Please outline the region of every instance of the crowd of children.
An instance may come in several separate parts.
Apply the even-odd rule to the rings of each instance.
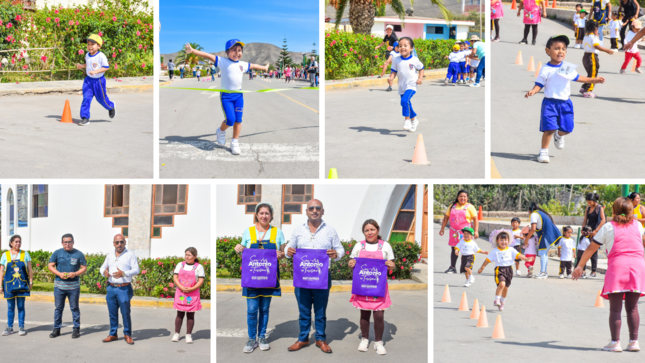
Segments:
[[[472,56],[471,42],[467,41],[456,41],[453,47],[453,51],[445,57],[450,62],[444,84],[446,85],[450,84],[454,86],[460,84],[475,83],[474,75],[479,65],[480,60],[477,56]]]

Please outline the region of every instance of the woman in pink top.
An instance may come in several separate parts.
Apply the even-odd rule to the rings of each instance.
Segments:
[[[495,31],[495,37],[491,40],[498,42],[500,38],[499,20],[503,17],[503,5],[501,0],[491,0],[491,23],[492,27]]]
[[[289,83],[291,79],[291,75],[292,69],[290,66],[287,66],[284,71],[285,79],[285,83]]]
[[[639,351],[638,336],[638,331],[640,320],[638,309],[638,301],[640,297],[645,295],[645,264],[644,255],[645,237],[643,239],[644,227],[634,219],[632,203],[626,198],[620,197],[613,203],[613,219],[609,223],[605,223],[593,238],[593,242],[587,248],[572,275],[574,281],[582,276],[582,268],[590,258],[603,245],[607,253],[608,265],[601,296],[610,301],[610,312],[609,323],[611,335],[611,342],[602,350],[618,352],[622,351],[619,339],[621,324],[621,315],[622,305],[624,300],[630,339],[627,350],[632,351]]]
[[[527,39],[530,29],[532,29],[532,45],[536,45],[536,40],[538,29],[538,24],[540,24],[542,16],[546,17],[545,0],[523,0],[519,2],[517,17],[519,17],[522,9],[524,11],[523,22],[525,25],[524,32],[524,36],[520,44],[528,44]]]

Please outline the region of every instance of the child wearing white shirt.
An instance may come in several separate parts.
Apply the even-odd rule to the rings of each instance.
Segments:
[[[560,35],[551,37],[547,42],[546,53],[552,59],[541,68],[534,87],[524,96],[527,98],[535,94],[544,88],[544,97],[541,108],[540,131],[543,132],[541,146],[537,161],[543,163],[550,163],[548,148],[553,135],[555,145],[558,150],[564,148],[564,136],[572,132],[574,127],[573,105],[570,99],[570,81],[575,81],[583,83],[604,83],[605,79],[601,77],[590,78],[579,75],[575,70],[578,66],[564,61],[569,43],[569,36]]]
[[[398,84],[399,94],[401,98],[402,113],[405,118],[403,126],[403,129],[411,132],[415,132],[419,122],[416,118],[417,114],[414,111],[411,104],[411,99],[417,91],[417,84],[422,84],[424,72],[424,65],[417,57],[412,54],[414,47],[414,41],[409,37],[404,37],[399,40],[399,49],[400,57],[393,59],[391,69],[390,81],[393,81],[395,77],[398,77]]]
[[[453,47],[453,52],[446,56],[450,63],[449,64],[448,71],[445,80],[444,84],[448,85],[451,81],[452,86],[457,86],[457,81],[459,74],[459,70],[460,48],[456,43]]]
[[[585,9],[581,9],[578,14],[578,18],[576,21],[576,43],[574,46],[574,48],[578,49],[582,48],[583,41],[585,36],[585,28],[587,20],[586,17],[587,13]]]
[[[466,227],[461,230],[463,238],[455,247],[455,255],[459,255],[461,252],[461,264],[460,273],[464,273],[466,278],[465,287],[469,287],[475,280],[473,275],[472,277],[472,270],[475,260],[475,253],[479,253],[488,255],[488,253],[481,250],[473,239],[474,231],[471,227]]]
[[[577,4],[575,7],[575,13],[573,17],[573,25],[574,35],[574,39],[577,39],[578,33],[577,26],[579,18],[579,14],[580,12],[583,8],[582,4]],[[577,48],[575,45],[574,48]]]
[[[569,226],[565,226],[567,227],[563,227],[563,235],[560,239],[558,243],[558,255],[560,258],[560,279],[571,276],[573,256],[575,255],[576,245],[571,237],[573,229]]]
[[[576,250],[576,261],[581,261],[581,258],[584,252],[589,246],[593,237],[591,234],[592,230],[590,226],[587,225],[582,228],[581,236],[582,236],[581,240],[579,241],[578,246]],[[581,277],[587,279],[586,270],[586,264],[582,267],[583,271],[583,275]]]
[[[584,68],[586,69],[589,78],[593,78],[598,75],[599,65],[599,50],[608,53],[609,55],[613,55],[615,51],[606,48],[601,45],[603,43],[599,40],[598,33],[598,23],[594,21],[588,21],[584,28],[586,34],[583,40],[584,55],[582,60]],[[594,83],[584,83],[580,91],[585,98],[595,98],[595,96],[592,92],[594,88]]]
[[[620,71],[620,74],[625,74],[628,65],[632,58],[636,59],[636,63],[635,72],[642,73],[640,69],[642,61],[639,51],[638,46],[634,45],[629,49],[625,49],[625,59]],[[630,25],[630,29],[625,38],[625,42],[629,43],[640,30],[641,28],[641,22],[638,20],[633,20]]]
[[[612,19],[609,24],[611,49],[614,50],[618,50],[617,39],[621,26],[622,28],[622,23],[619,19],[619,15],[617,12],[613,12],[612,15]]]

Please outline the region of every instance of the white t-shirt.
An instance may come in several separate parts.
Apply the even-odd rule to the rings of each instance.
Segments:
[[[636,35],[633,31],[629,30],[625,38],[625,41],[626,43],[631,41],[634,37]],[[638,53],[639,51],[639,49],[637,45],[634,45],[633,47],[627,50],[626,51],[626,52],[633,53]]]
[[[508,266],[512,266],[515,259],[521,254],[512,247],[508,247],[502,251],[498,248],[494,249],[489,253],[487,257],[487,261],[493,263],[497,266],[501,267]]]
[[[397,72],[399,93],[400,95],[404,94],[406,90],[417,90],[417,84],[418,76],[417,71],[424,69],[422,62],[416,57],[410,54],[406,59],[401,56],[393,59],[391,68],[393,72]]]
[[[86,63],[86,73],[88,77],[95,78],[100,78],[104,76],[104,73],[99,73],[94,75],[90,75],[90,71],[98,70],[102,68],[109,68],[108,58],[102,52],[98,51],[93,57],[90,53],[86,53],[85,59]]]
[[[514,238],[509,245],[512,247],[514,247],[523,244],[523,237],[521,231],[522,230],[518,228],[518,229],[512,231]]]
[[[570,238],[567,238],[561,237],[558,246],[560,249],[560,260],[563,261],[572,261],[573,259],[573,250],[574,250],[576,246],[574,240]]]
[[[538,230],[542,229],[543,226],[542,219],[539,213],[535,212],[533,212],[530,216],[530,222],[531,224],[535,223],[536,225],[536,230]],[[540,76],[541,74],[543,72],[540,72]]]
[[[573,16],[573,21],[574,25],[576,25],[577,26],[579,18],[580,18],[578,13],[575,13],[574,18]]]
[[[384,242],[383,246],[381,250],[383,253],[386,260],[394,260],[395,258],[392,247],[388,242]],[[356,243],[352,250],[350,254],[350,258],[355,258],[359,257],[359,254],[362,248],[361,243]],[[365,250],[369,252],[374,252],[378,251],[378,243],[371,244],[366,242],[365,245]]]
[[[400,53],[393,50],[391,51],[390,52],[390,57],[391,55],[393,59],[398,56],[400,56]]]
[[[599,54],[599,50],[594,47],[596,45],[600,45],[600,42],[598,37],[594,34],[589,34],[584,37],[583,42],[584,51],[587,53],[592,53]]]
[[[196,280],[197,282],[200,277],[203,278],[205,277],[205,271],[202,264],[199,264],[196,269],[195,267],[195,273]],[[181,270],[184,263],[180,262],[176,266],[174,270],[174,274],[179,274],[180,270]],[[192,270],[194,266],[192,265],[184,264],[186,265],[182,268],[186,271],[190,271]]]
[[[528,247],[526,248],[525,249],[524,254],[527,255],[537,255],[537,246],[538,240],[536,234],[535,234],[529,239],[528,243]]]
[[[461,239],[459,243],[458,243],[456,247],[460,252],[462,256],[469,255],[473,255],[479,251],[480,251],[480,249],[474,240],[471,239],[470,241],[466,242],[465,240]]]
[[[584,18],[579,17],[576,22],[576,26],[581,30],[579,31],[584,31],[585,25],[587,20],[586,17]]]
[[[609,22],[610,34],[610,38],[616,38],[618,37],[618,33],[620,29],[622,26],[622,22],[619,20],[613,20]]]
[[[593,239],[602,244],[605,248],[608,253],[613,245],[615,236],[614,231],[613,225],[608,222],[603,225]],[[645,229],[642,224],[637,222],[639,233],[641,236],[645,233]]]
[[[460,52],[456,52],[452,51],[448,56],[449,61],[452,62],[457,62],[458,64],[460,57]]]
[[[562,62],[560,65],[556,66],[547,63],[542,67],[536,80],[536,84],[543,87],[545,97],[550,98],[564,100],[568,100],[570,96],[570,81],[576,81],[579,76],[575,69],[578,66],[567,62]],[[531,216],[531,223],[535,223],[532,216],[538,214],[534,212]],[[541,223],[538,222],[538,229],[542,228]]]
[[[585,237],[583,237],[578,244],[578,251],[584,251],[589,247],[590,243],[590,242],[589,238]]]
[[[242,90],[242,82],[243,74],[250,70],[250,63],[239,61],[235,62],[227,58],[216,56],[215,66],[220,68],[222,73],[221,86],[223,89],[230,90]]]
[[[459,52],[460,54],[460,58],[459,62],[465,62],[467,58],[466,57],[473,52],[469,48],[468,50],[464,50]]]

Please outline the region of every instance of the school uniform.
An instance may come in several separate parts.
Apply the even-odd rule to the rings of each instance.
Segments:
[[[584,253],[589,246],[591,242],[589,238],[585,237],[583,237],[578,244],[578,247],[576,251],[576,257],[577,261],[580,261]],[[591,261],[591,270],[592,272],[596,272],[598,255],[597,252],[592,255],[590,259]],[[582,267],[584,273],[586,270],[586,264]]]
[[[577,26],[579,18],[579,13],[575,13],[574,17],[573,15],[574,33],[574,39],[577,39],[578,34],[578,30]]]
[[[243,74],[250,71],[250,63],[241,61],[233,61],[227,58],[216,56],[215,67],[219,67],[222,73],[221,87],[226,90],[235,91],[240,91],[242,88],[242,80]],[[227,126],[232,126],[236,123],[241,123],[243,114],[244,101],[242,93],[234,93],[222,92],[220,95],[221,106],[226,118]]]
[[[92,55],[88,52],[85,57],[86,67],[86,77],[84,81],[82,89],[83,95],[83,99],[80,112],[82,119],[90,119],[90,109],[91,103],[94,97],[105,109],[109,111],[114,109],[114,103],[109,100],[106,87],[106,80],[103,73],[99,73],[94,75],[90,75],[90,72],[104,68],[109,69],[109,65],[107,57],[102,52],[98,51],[96,54]]]
[[[513,265],[515,259],[520,256],[520,253],[512,247],[508,247],[504,249],[497,248],[489,253],[486,260],[490,263],[495,263],[495,281],[498,286],[501,282],[505,282],[506,287],[510,287],[512,281],[513,275],[512,265]]]
[[[416,92],[418,76],[417,71],[424,69],[423,63],[416,57],[411,54],[407,57],[400,56],[393,59],[391,69],[393,73],[397,73],[398,81],[398,89],[401,99],[402,113],[404,117],[409,117],[412,119],[417,116],[413,109],[410,101]]]
[[[463,53],[463,62],[464,66],[463,73],[470,73],[470,65],[468,64],[468,60],[467,56],[471,54],[473,50],[469,49],[465,49],[462,53]]]
[[[583,58],[583,65],[587,73],[587,77],[594,78],[598,76],[599,62],[599,51],[595,47],[596,45],[600,45],[600,41],[597,36],[593,34],[588,34],[590,35],[585,36],[583,42],[583,47],[585,52]],[[594,84],[590,83],[584,83],[582,87],[586,92],[591,92],[594,88]]]
[[[611,49],[618,49],[617,40],[618,34],[622,24],[620,20],[612,20],[609,24]]]
[[[466,55],[470,53],[471,52],[461,51],[460,51],[458,52],[459,56],[458,60],[459,68],[459,72],[462,73],[466,73]]]
[[[563,237],[559,239],[560,259],[560,273],[561,275],[565,273],[565,270],[567,275],[571,275],[572,269],[572,262],[576,245],[572,238],[567,238]]]
[[[583,40],[585,36],[585,26],[587,19],[585,18],[581,18],[579,17],[576,24],[577,27],[576,40]]]
[[[578,73],[575,71],[576,65],[567,62],[563,62],[559,65],[554,65],[547,63],[542,67],[534,84],[544,89],[544,97],[541,108],[540,127],[541,132],[556,130],[567,132],[572,132],[574,128],[574,114],[573,105],[570,99],[570,81],[576,81],[579,77]]]
[[[449,61],[448,74],[447,72],[446,78],[451,79],[452,83],[456,83],[458,76],[460,72],[459,65],[459,61],[460,55],[458,51],[456,52],[452,51],[448,56]]]
[[[478,246],[474,240],[466,241],[462,239],[455,248],[461,255],[461,262],[460,273],[464,273],[467,271],[464,269],[468,268],[472,270],[474,265],[475,259],[475,253],[482,251]]]

